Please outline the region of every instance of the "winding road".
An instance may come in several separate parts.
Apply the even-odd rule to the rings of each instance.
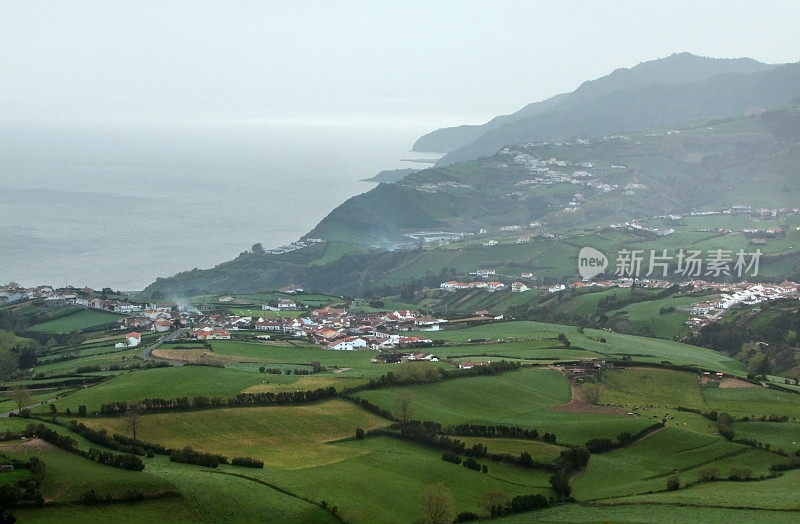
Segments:
[[[173,366],[182,366],[184,362],[163,359],[152,356],[152,352],[164,343],[173,341],[188,330],[190,328],[181,328],[177,330],[161,337],[154,343],[143,350],[140,354],[140,358],[145,361],[153,361],[166,362]]]

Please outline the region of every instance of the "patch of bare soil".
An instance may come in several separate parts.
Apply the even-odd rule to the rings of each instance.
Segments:
[[[746,388],[753,387],[757,387],[756,385],[750,382],[736,378],[732,377],[724,377],[720,382],[719,387],[725,389]]]
[[[0,450],[5,451],[13,452],[29,450],[40,450],[57,449],[55,446],[44,440],[36,438],[24,440],[8,441],[0,443]]]
[[[571,384],[571,402],[550,408],[551,410],[560,412],[584,414],[601,414],[618,415],[626,413],[622,409],[612,406],[597,406],[580,399],[580,388],[574,384]]]
[[[203,348],[181,349],[165,349],[159,348],[152,351],[152,356],[164,359],[188,363],[201,363],[211,361],[218,361],[223,363],[232,362],[256,362],[256,360],[232,355],[225,355],[217,354]]]

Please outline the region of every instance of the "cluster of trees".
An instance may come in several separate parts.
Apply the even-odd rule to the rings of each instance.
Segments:
[[[553,504],[554,500],[548,500],[543,494],[528,494],[520,495],[510,498],[505,492],[499,491],[492,491],[484,494],[479,504],[486,512],[489,518],[496,518],[534,510],[546,508]],[[465,522],[469,521],[480,520],[481,516],[468,512],[462,512],[456,518],[456,522]]]
[[[470,456],[465,460],[463,462],[463,466],[475,471],[479,471],[484,473],[488,473],[488,466],[480,464],[475,458]],[[458,465],[458,464],[462,464],[462,459],[458,454],[450,451],[445,451],[442,456],[442,460]]]
[[[155,398],[145,399],[137,402],[141,412],[156,412],[224,407],[260,406],[269,405],[280,405],[311,402],[331,398],[337,396],[336,388],[330,387],[306,391],[284,392],[241,393],[227,399],[220,397],[211,397],[200,395],[192,398],[184,397],[171,399]],[[104,416],[115,416],[127,413],[129,409],[129,403],[124,401],[118,401],[102,404],[98,413]],[[79,412],[84,408],[80,406]]]
[[[592,453],[599,453],[611,451],[622,447],[626,447],[656,429],[663,428],[665,424],[662,422],[657,422],[645,428],[634,434],[627,432],[623,432],[618,435],[616,441],[608,438],[599,438],[591,439],[585,443],[585,447]]]
[[[170,454],[170,460],[174,462],[197,465],[214,468],[218,467],[219,463],[228,464],[228,459],[224,456],[217,454],[207,453],[194,450],[191,446],[187,446],[180,450],[173,450]]]
[[[231,464],[237,466],[255,468],[263,468],[265,464],[261,460],[253,458],[247,457],[235,457],[231,459]]]
[[[35,340],[17,338],[11,331],[0,331],[0,381],[5,381],[17,375],[20,371],[34,367],[37,364],[38,354],[41,350],[41,345]]]
[[[446,433],[459,436],[472,436],[492,438],[508,438],[538,440],[549,443],[556,443],[556,435],[546,432],[541,436],[536,428],[531,430],[513,426],[498,425],[494,426],[470,424],[459,424],[461,425],[451,426],[446,428]]]
[[[297,368],[293,370],[287,369],[283,371],[278,368],[267,368],[264,366],[259,367],[259,372],[264,373],[280,375],[280,374],[291,375],[310,375],[314,373],[312,370],[308,370]]]
[[[34,456],[29,458],[27,462],[16,460],[10,460],[15,469],[28,469],[31,474],[30,478],[19,480],[14,483],[9,482],[0,484],[0,524],[12,524],[17,520],[11,513],[12,508],[25,504],[35,504],[42,505],[44,501],[41,489],[46,468],[45,462]]]
[[[138,471],[142,471],[145,466],[141,458],[129,453],[119,454],[103,451],[97,448],[90,448],[86,456],[98,463],[127,470]]]

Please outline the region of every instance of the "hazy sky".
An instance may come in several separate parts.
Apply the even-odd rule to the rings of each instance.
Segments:
[[[555,1],[343,2],[157,0],[71,1],[0,0],[0,120],[60,117],[197,117],[312,118],[323,115],[429,115],[476,121],[512,111],[529,102],[574,89],[581,82],[636,63],[682,51],[717,57],[749,56],[768,63],[800,61],[800,1],[579,2]]]

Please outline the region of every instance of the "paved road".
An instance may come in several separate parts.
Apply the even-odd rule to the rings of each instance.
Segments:
[[[158,348],[161,344],[175,340],[177,338],[190,329],[188,328],[181,328],[177,330],[159,338],[157,341],[145,349],[140,354],[140,358],[146,361],[155,361],[166,362],[174,366],[183,366],[182,362],[158,358],[151,355],[152,351]]]
[[[25,406],[23,409],[32,409],[39,406],[59,400],[54,397],[54,398],[43,401],[33,404]],[[8,418],[11,414],[19,412],[16,409],[11,411],[3,413],[0,413],[0,418]]]

